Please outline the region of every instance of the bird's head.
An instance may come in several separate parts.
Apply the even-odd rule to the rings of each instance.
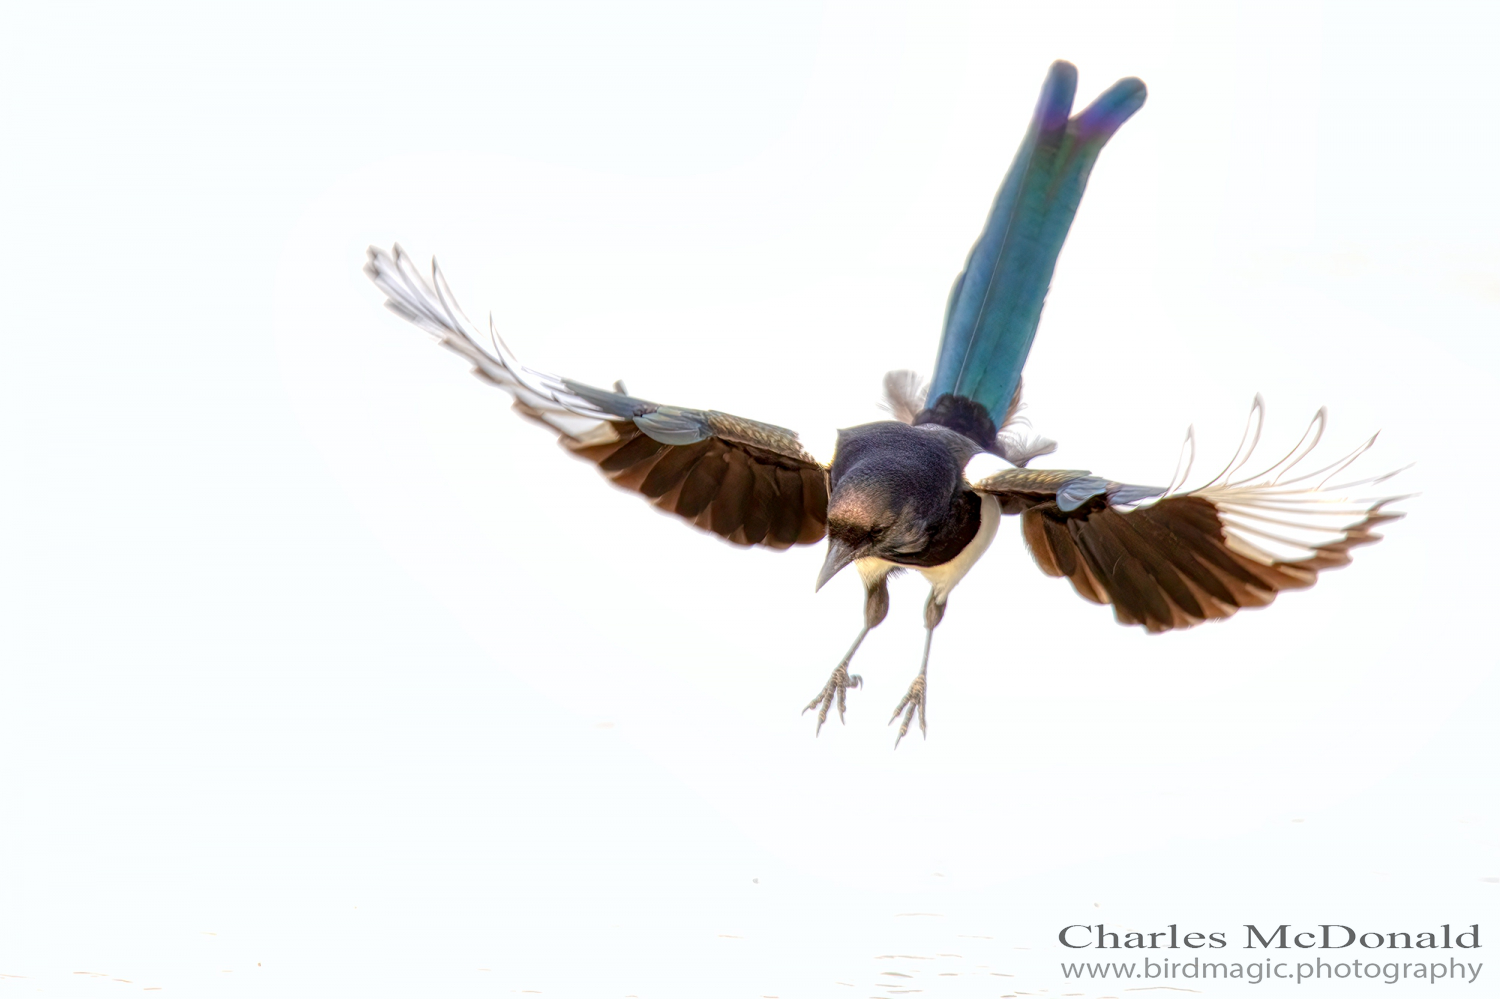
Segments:
[[[818,589],[851,562],[866,558],[878,558],[894,562],[908,562],[926,549],[949,513],[954,491],[961,484],[961,466],[939,441],[933,446],[904,434],[892,440],[846,440],[845,431],[831,469],[828,514],[828,554],[817,580]]]

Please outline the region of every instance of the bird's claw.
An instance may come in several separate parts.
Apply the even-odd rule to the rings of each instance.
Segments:
[[[836,701],[840,723],[844,723],[847,689],[860,687],[862,683],[861,675],[847,672],[847,663],[841,663],[832,673],[825,687],[804,709],[803,714],[815,707],[819,709],[815,736],[820,733],[822,726],[826,720],[830,706]]]
[[[887,724],[894,723],[897,717],[901,716],[904,708],[905,713],[895,743],[896,748],[907,732],[914,715],[918,718],[920,728],[925,740],[926,732],[925,709],[925,675],[919,675],[911,684],[906,694],[896,708]]]

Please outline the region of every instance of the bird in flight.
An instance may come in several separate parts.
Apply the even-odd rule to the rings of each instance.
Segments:
[[[990,546],[1002,515],[1019,515],[1025,542],[1044,573],[1067,578],[1087,601],[1113,605],[1117,621],[1154,633],[1186,628],[1270,603],[1280,590],[1310,587],[1320,571],[1348,564],[1350,549],[1379,540],[1375,526],[1401,516],[1384,508],[1401,497],[1366,498],[1353,491],[1384,479],[1328,485],[1375,440],[1313,472],[1300,469],[1322,434],[1327,415],[1320,410],[1296,448],[1262,474],[1241,475],[1259,441],[1265,410],[1258,396],[1241,446],[1225,471],[1204,486],[1183,490],[1193,457],[1191,430],[1173,482],[1164,489],[1124,484],[1083,471],[1029,469],[1028,462],[1055,449],[1055,443],[1028,435],[1021,409],[1021,376],[1055,266],[1095,161],[1111,136],[1146,101],[1145,85],[1132,77],[1118,82],[1077,115],[1070,116],[1078,73],[1061,60],[1050,67],[1032,120],[977,242],[951,291],[933,376],[925,387],[913,372],[894,372],[886,377],[886,405],[895,419],[841,429],[830,461],[812,455],[793,431],[725,413],[660,404],[630,395],[621,382],[605,390],[524,366],[490,326],[491,351],[459,308],[434,260],[430,282],[401,249],[370,248],[365,271],[387,298],[386,306],[471,363],[476,376],[510,393],[517,412],[557,433],[564,448],[597,466],[611,482],[734,544],[782,549],[828,540],[817,588],[852,563],[865,586],[864,622],[855,641],[803,713],[817,709],[817,734],[834,705],[843,721],[847,691],[862,683],[848,668],[864,638],[887,617],[889,576],[913,568],[932,586],[925,608],[926,639],[920,670],[890,718],[899,721],[897,747],[915,717],[925,737],[928,660],[933,636],[953,590]],[[976,471],[981,454],[1002,458],[1002,470]]]

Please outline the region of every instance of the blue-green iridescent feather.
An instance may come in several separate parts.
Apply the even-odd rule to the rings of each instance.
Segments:
[[[1050,67],[1030,128],[1001,186],[988,219],[951,293],[936,365],[927,397],[930,405],[947,393],[979,402],[997,425],[1001,424],[1014,395],[1033,340],[1056,261],[1078,207],[1093,163],[1110,137],[1146,100],[1146,87],[1139,79],[1127,78],[1116,83],[1078,115],[1070,118],[1078,75],[1074,66],[1059,60]]]

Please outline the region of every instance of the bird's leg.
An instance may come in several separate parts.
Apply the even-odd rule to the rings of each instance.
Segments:
[[[896,747],[907,733],[914,714],[917,718],[924,738],[926,734],[925,707],[926,677],[933,631],[944,615],[946,601],[940,603],[935,589],[926,604],[925,621],[927,631],[921,667],[918,675],[912,682],[907,692],[891,716],[890,724],[905,712],[895,743]]]
[[[847,672],[849,663],[870,630],[880,624],[886,616],[889,606],[889,595],[884,576],[871,584],[867,583],[867,595],[865,609],[865,624],[842,660],[834,670],[822,691],[808,704],[803,713],[818,707],[817,735],[826,720],[830,706],[836,701],[841,725],[844,719],[846,690],[852,687],[859,687],[862,682],[861,676]]]

